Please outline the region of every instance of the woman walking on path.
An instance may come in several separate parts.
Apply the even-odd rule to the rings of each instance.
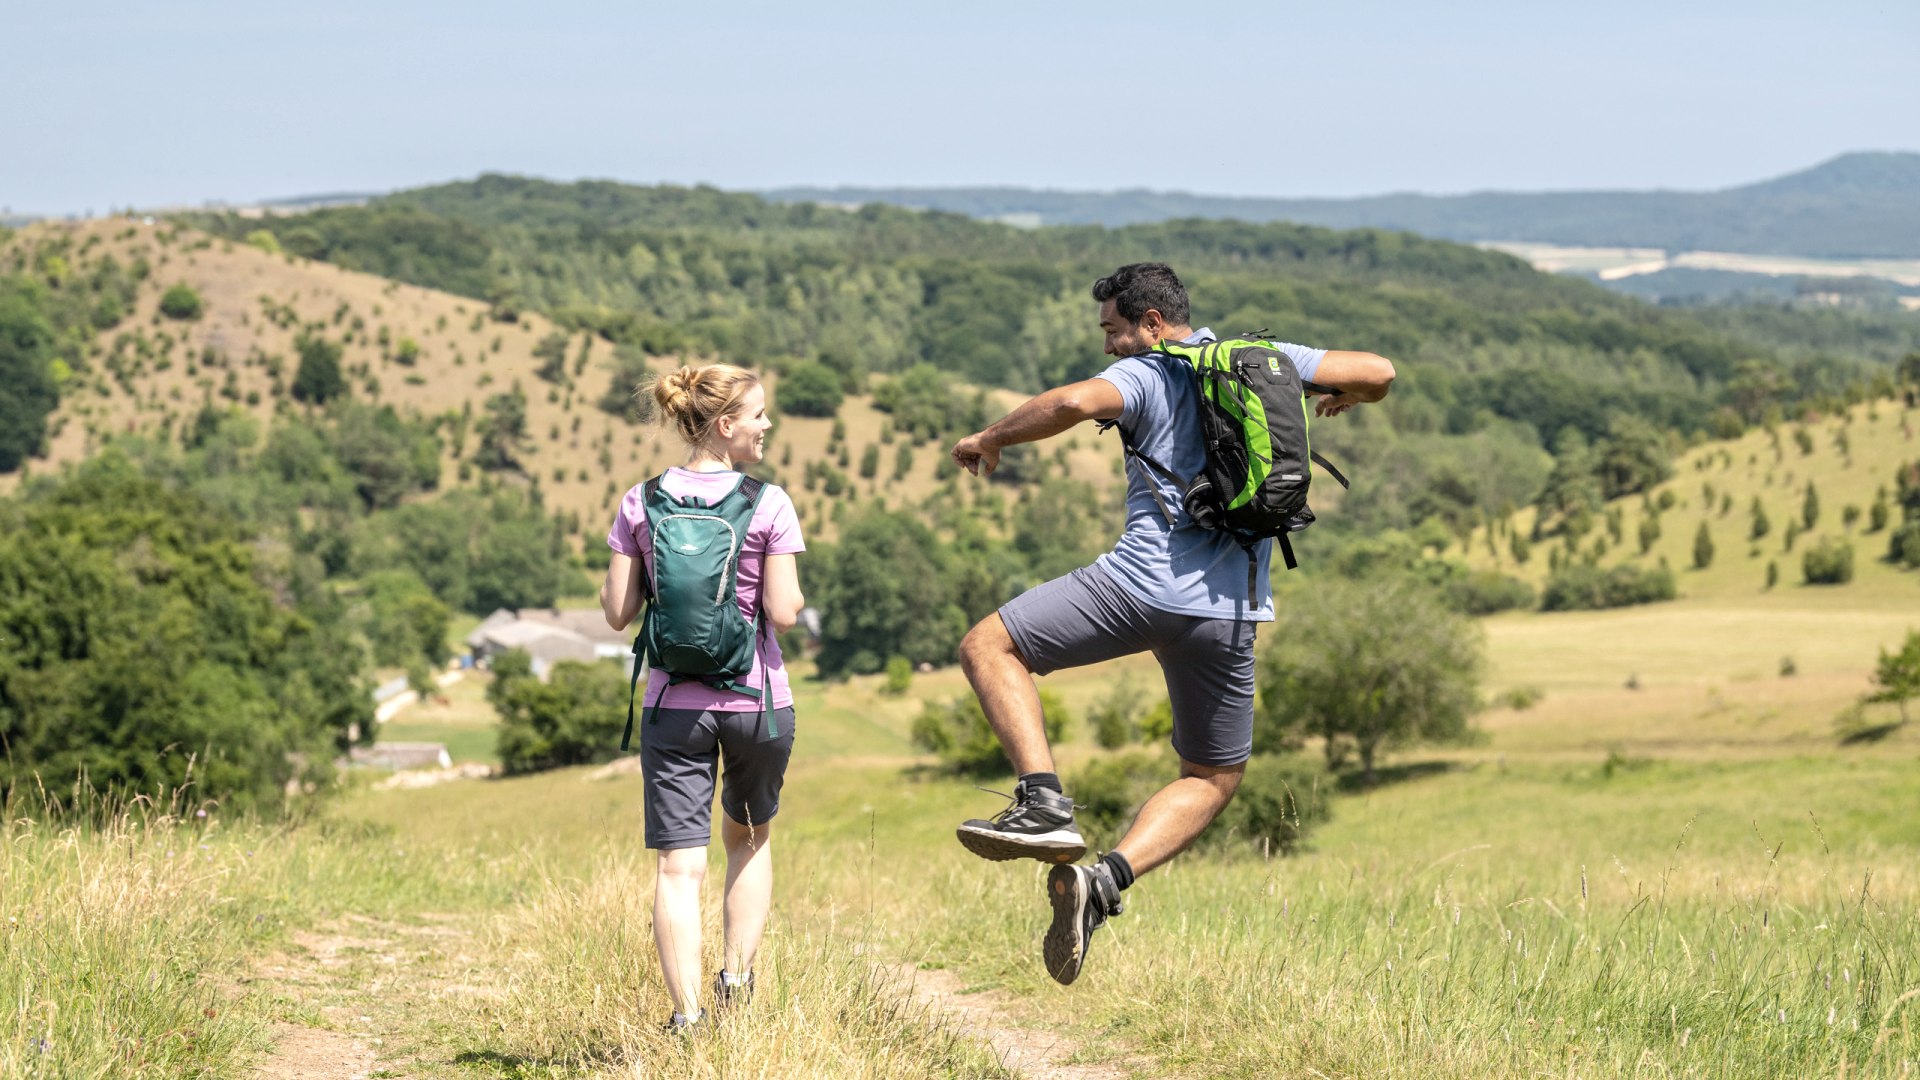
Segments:
[[[721,573],[734,587],[739,617],[752,627],[751,669],[729,680],[669,673],[657,659],[649,670],[639,731],[644,778],[646,846],[659,852],[652,919],[662,971],[675,1011],[667,1026],[684,1031],[703,1020],[700,894],[706,872],[716,774],[719,780],[726,865],[722,967],[714,982],[715,1004],[724,1007],[751,994],[754,958],[768,917],[772,886],[770,832],[793,743],[795,710],[776,635],[795,624],[803,604],[794,557],[805,548],[793,502],[781,488],[747,477],[739,469],[762,460],[769,427],[765,390],[755,375],[735,366],[718,364],[680,369],[657,380],[651,391],[663,418],[672,422],[689,448],[686,463],[627,491],[607,538],[613,553],[600,599],[610,626],[624,630],[640,611],[643,597],[663,596],[648,620],[714,619],[715,613],[669,610],[671,604],[692,605],[662,592],[654,544],[656,530],[699,521],[732,550],[721,554]],[[743,537],[723,522],[728,511],[746,523]]]

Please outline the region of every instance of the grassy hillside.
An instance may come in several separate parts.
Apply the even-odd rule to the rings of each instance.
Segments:
[[[1920,342],[1919,321],[1897,314],[1872,322],[1833,312],[1704,313],[1660,308],[1534,269],[1506,255],[1403,233],[1193,220],[1120,228],[1062,227],[1025,231],[951,215],[871,205],[852,212],[711,190],[491,176],[399,193],[365,205],[263,219],[201,213],[190,220],[236,240],[265,230],[290,252],[486,301],[489,312],[538,311],[568,328],[593,331],[632,353],[716,356],[775,370],[828,370],[849,389],[926,367],[975,384],[1029,391],[1094,374],[1104,362],[1088,312],[1087,283],[1119,263],[1156,258],[1177,265],[1192,290],[1195,322],[1238,333],[1265,328],[1288,340],[1387,354],[1404,372],[1393,397],[1352,424],[1325,425],[1318,434],[1362,484],[1341,519],[1363,530],[1412,526],[1435,514],[1453,524],[1531,502],[1544,475],[1544,448],[1569,426],[1597,440],[1621,413],[1686,433],[1757,420],[1769,403],[1790,411],[1848,400],[1889,379],[1886,366]]]
[[[1486,621],[1493,663],[1488,690],[1497,695],[1529,687],[1545,696],[1527,710],[1495,709],[1483,719],[1508,754],[1618,753],[1715,759],[1829,752],[1838,716],[1867,690],[1867,677],[1880,648],[1896,649],[1907,632],[1920,629],[1920,574],[1885,561],[1889,528],[1868,533],[1868,509],[1881,488],[1893,492],[1895,468],[1920,458],[1920,413],[1883,401],[1778,430],[1778,442],[1764,429],[1735,440],[1707,442],[1681,455],[1672,479],[1641,496],[1614,501],[1622,542],[1613,544],[1603,518],[1576,547],[1588,555],[1605,539],[1600,566],[1669,564],[1678,576],[1678,600],[1610,611],[1505,614]],[[1509,540],[1532,530],[1533,510],[1526,510],[1498,528],[1490,550],[1487,529],[1474,531],[1467,561],[1543,584],[1556,537],[1536,542],[1526,563],[1515,562]],[[1841,586],[1804,584],[1801,556],[1821,540],[1845,541],[1854,548],[1854,578]],[[1784,551],[1786,526],[1802,514],[1807,482],[1815,484],[1821,507],[1815,525]],[[1694,536],[1704,520],[1716,550],[1708,568],[1693,569]],[[1757,496],[1771,522],[1768,536],[1750,541],[1751,507]],[[1660,535],[1643,555],[1638,544],[1640,524],[1657,516]],[[1766,587],[1767,564],[1778,567],[1778,584]],[[1802,453],[1795,432],[1804,429],[1812,450]],[[1843,523],[1849,505],[1861,513],[1852,527]],[[1890,721],[1893,707],[1881,705],[1875,715]],[[1650,515],[1667,493],[1672,507]]]
[[[1884,399],[1800,422],[1753,430],[1737,439],[1702,443],[1675,458],[1672,478],[1645,493],[1614,500],[1574,547],[1583,557],[1603,547],[1598,566],[1668,564],[1678,573],[1681,597],[1698,601],[1750,605],[1759,610],[1790,604],[1826,610],[1920,611],[1920,576],[1886,561],[1889,527],[1870,532],[1872,505],[1879,494],[1895,497],[1895,471],[1920,459],[1920,412]],[[1532,534],[1536,511],[1530,508],[1517,513],[1490,539],[1487,528],[1476,529],[1464,552],[1472,565],[1493,567],[1540,585],[1548,575],[1551,548],[1567,551],[1567,538],[1559,535],[1534,542],[1528,562],[1518,563],[1513,556],[1510,533]],[[1826,539],[1854,547],[1854,578],[1848,585],[1804,586],[1801,564],[1807,548]],[[1709,567],[1694,569],[1694,545],[1700,524],[1706,524],[1715,550]],[[1638,540],[1643,522],[1657,520],[1659,536],[1643,553]],[[1755,500],[1769,521],[1767,535],[1751,540]],[[1819,510],[1810,528],[1803,519],[1808,484],[1813,485]],[[1772,562],[1780,573],[1777,587],[1766,588],[1766,566]],[[1790,523],[1801,524],[1791,549],[1785,543]],[[1606,523],[1610,515],[1618,520],[1618,540]],[[1897,504],[1890,511],[1890,526],[1900,522]]]
[[[618,378],[612,344],[589,333],[565,331],[538,313],[523,313],[512,322],[494,321],[484,303],[180,228],[111,220],[37,226],[12,236],[0,259],[56,238],[65,241],[81,271],[105,258],[152,267],[123,320],[99,333],[81,372],[69,382],[49,423],[48,455],[28,468],[44,469],[86,458],[112,435],[181,435],[204,403],[245,411],[267,426],[279,409],[306,410],[287,393],[298,363],[295,339],[309,331],[343,344],[342,362],[353,397],[431,419],[483,415],[488,399],[518,385],[526,395],[527,446],[521,475],[506,480],[537,485],[549,510],[573,527],[581,544],[597,544],[625,488],[682,459],[683,449],[674,435],[605,411],[596,404]],[[835,504],[884,499],[896,506],[921,503],[934,493],[945,444],[920,443],[905,474],[896,477],[897,441],[881,445],[888,418],[858,394],[841,407],[848,464],[829,451],[834,420],[783,416],[772,440],[767,472],[790,487],[814,535],[832,535]],[[1105,486],[1114,482],[1117,445],[1089,437],[1064,445],[1055,463],[1069,474]],[[195,289],[205,308],[196,320],[171,320],[157,310],[164,291],[182,283]],[[807,465],[834,464],[854,481],[848,495],[831,501],[805,483]],[[488,474],[464,464],[444,428],[441,488],[478,485]],[[562,384],[540,379],[536,346],[556,333],[565,338],[566,374]],[[859,460],[869,444],[884,450],[878,476],[859,479]],[[419,356],[410,365],[397,357],[403,340],[416,342]],[[0,476],[0,494],[18,486],[18,473]],[[680,359],[651,358],[656,373]],[[1004,393],[993,398],[1001,409],[1015,398]],[[777,407],[779,376],[771,375]]]

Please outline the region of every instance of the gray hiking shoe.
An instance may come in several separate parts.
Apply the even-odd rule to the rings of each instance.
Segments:
[[[749,971],[744,982],[737,984],[730,984],[726,982],[724,974],[720,972],[715,973],[714,987],[715,1011],[723,1014],[730,1010],[746,1005],[753,998],[755,977],[753,972]]]
[[[662,1031],[684,1037],[691,1037],[705,1033],[708,1028],[708,1013],[703,1010],[691,1017],[675,1012],[670,1019],[662,1024]]]
[[[1043,955],[1049,974],[1062,985],[1074,983],[1081,971],[1092,933],[1110,917],[1123,911],[1119,889],[1104,866],[1096,864],[1091,866],[1061,865],[1053,867],[1048,874],[1047,891],[1054,916],[1043,942]]]
[[[971,819],[958,826],[957,836],[962,845],[978,856],[995,861],[1028,858],[1054,863],[1072,863],[1086,854],[1086,844],[1074,824],[1072,800],[1063,794],[1042,788],[1030,788],[1023,782],[1016,784],[1011,805],[991,819]]]

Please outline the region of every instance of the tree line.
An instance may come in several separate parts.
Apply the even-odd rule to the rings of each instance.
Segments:
[[[1291,341],[1380,352],[1403,362],[1403,386],[1374,417],[1315,434],[1347,461],[1360,485],[1344,516],[1357,528],[1410,527],[1438,514],[1455,530],[1539,497],[1563,432],[1600,444],[1628,417],[1663,433],[1736,432],[1769,414],[1829,405],[1866,392],[1897,346],[1882,330],[1821,313],[1768,312],[1765,333],[1743,333],[1739,320],[1655,307],[1580,281],[1540,273],[1508,255],[1382,230],[1189,220],[1108,229],[1090,226],[1021,230],[951,214],[869,205],[853,211],[700,188],[644,187],[603,182],[568,184],[494,175],[396,194],[371,204],[261,220],[196,214],[195,223],[233,237],[267,228],[289,252],[484,299],[503,320],[530,308],[642,354],[714,356],[789,373],[797,415],[831,415],[841,395],[869,390],[869,378],[930,368],[969,383],[1029,391],[1096,373],[1104,364],[1086,293],[1089,282],[1118,263],[1148,258],[1172,262],[1190,283],[1197,321],[1230,333],[1267,329]]]
[[[565,591],[584,591],[586,579],[535,491],[502,481],[423,498],[439,487],[439,423],[343,399],[307,415],[286,406],[268,432],[241,409],[208,404],[174,437],[121,437],[80,465],[32,479],[0,505],[0,728],[0,790],[38,783],[58,793],[79,784],[126,794],[167,795],[190,784],[190,797],[272,811],[289,785],[324,784],[337,754],[374,736],[368,673],[375,664],[419,673],[445,662],[451,612],[551,605]]]

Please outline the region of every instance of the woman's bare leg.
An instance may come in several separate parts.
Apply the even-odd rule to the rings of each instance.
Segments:
[[[724,970],[743,976],[750,972],[762,938],[771,903],[773,871],[769,841],[770,825],[764,823],[752,826],[738,824],[723,812],[721,832],[727,858],[724,904],[725,930],[723,957]]]
[[[692,1018],[699,1011],[699,993],[702,980],[700,894],[706,871],[707,852],[705,846],[659,851],[653,911],[655,939],[665,983],[676,1012]]]

